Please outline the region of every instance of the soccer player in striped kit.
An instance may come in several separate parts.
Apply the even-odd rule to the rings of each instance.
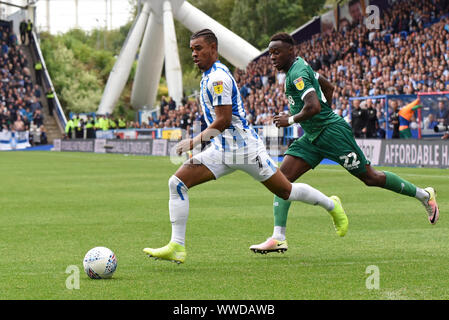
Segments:
[[[343,236],[347,233],[348,219],[341,205],[339,198],[335,196],[329,197],[308,185],[301,183],[290,183],[277,167],[276,163],[271,159],[261,139],[245,119],[245,113],[239,91],[235,80],[227,67],[218,60],[218,42],[214,33],[207,28],[192,35],[190,41],[193,61],[203,73],[201,83],[200,102],[208,127],[193,139],[184,139],[175,147],[178,154],[192,150],[206,141],[211,141],[210,145],[206,150],[195,155],[184,163],[169,180],[169,209],[172,232],[171,240],[168,245],[157,249],[145,248],[144,252],[151,257],[175,262],[179,264],[184,262],[186,257],[185,242],[186,225],[189,212],[189,203],[188,190],[193,187],[202,183],[219,178],[236,170],[242,170],[264,185],[279,198],[290,201],[300,201],[314,205],[319,205],[329,212],[338,235]],[[281,243],[272,250],[278,251],[284,251],[288,248]]]

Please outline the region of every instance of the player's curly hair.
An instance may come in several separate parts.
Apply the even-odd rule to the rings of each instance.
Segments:
[[[294,44],[295,46],[295,42],[293,38],[290,34],[283,32],[275,34],[271,37],[270,42],[273,41],[281,41],[289,44],[293,46]]]
[[[198,31],[191,35],[190,40],[196,39],[202,37],[204,37],[207,43],[209,44],[214,43],[218,45],[218,41],[216,36],[212,30],[208,29],[203,29],[199,31]]]

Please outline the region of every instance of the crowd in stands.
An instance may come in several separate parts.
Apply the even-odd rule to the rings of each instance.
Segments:
[[[160,115],[158,119],[149,118],[147,125],[151,127],[163,128],[164,127],[177,127],[182,129],[189,130],[193,125],[194,121],[201,121],[202,114],[201,109],[198,104],[196,100],[183,100],[180,106],[177,109],[176,102],[172,98],[168,98],[168,102],[166,97],[162,97],[160,107]]]
[[[181,128],[190,131],[194,121],[201,121],[201,112],[196,101],[188,101],[184,100],[182,105],[177,108],[176,104],[171,98],[167,99],[162,97],[160,116],[156,118],[149,117],[141,122],[137,121],[128,121],[123,117],[114,117],[110,115],[85,116],[73,115],[67,123],[65,130],[66,138],[90,138],[95,137],[95,132],[100,131],[124,129],[145,129],[168,128]]]
[[[338,30],[314,35],[311,40],[296,45],[297,54],[309,62],[312,68],[330,80],[336,87],[330,106],[336,113],[353,125],[355,137],[372,138],[385,138],[387,118],[392,130],[396,131],[398,110],[402,107],[393,100],[386,113],[383,99],[371,99],[354,103],[351,110],[348,98],[382,95],[416,94],[422,92],[449,91],[449,0],[429,0],[417,1],[397,0],[390,8],[381,13],[379,29],[370,29],[363,23],[342,23]],[[7,25],[0,25],[0,131],[26,132],[42,134],[45,142],[45,131],[41,100],[48,93],[43,93],[39,83],[33,85],[29,62],[19,45],[17,37]],[[269,56],[265,55],[249,64],[245,71],[236,69],[234,73],[244,104],[248,122],[255,126],[272,124],[274,115],[288,110],[288,101],[284,94],[285,74],[276,70],[272,65]],[[67,138],[93,137],[95,131],[100,130],[133,128],[137,129],[170,128],[176,127],[189,130],[195,121],[201,121],[202,113],[197,100],[185,99],[178,105],[170,98],[162,97],[159,116],[155,118],[150,117],[142,122],[128,122],[121,118],[114,119],[108,115],[85,119],[75,117],[68,122],[66,129]],[[449,106],[441,102],[438,114],[432,114],[424,120],[423,127],[430,128],[438,124],[449,125]],[[31,24],[23,22],[21,26],[21,40],[30,42]],[[35,68],[37,75],[40,68]]]
[[[311,40],[296,45],[297,54],[309,62],[313,69],[327,78],[336,86],[330,105],[334,111],[352,125],[356,138],[385,138],[387,119],[395,138],[398,124],[397,112],[404,105],[397,105],[398,101],[392,101],[385,113],[385,99],[371,99],[355,102],[350,110],[349,98],[382,95],[403,95],[425,92],[449,91],[449,0],[430,0],[416,1],[398,0],[388,9],[381,13],[379,29],[368,29],[364,23],[342,23],[338,30],[314,35]],[[272,65],[269,56],[265,55],[249,64],[245,71],[236,69],[234,73],[243,100],[248,122],[255,126],[272,124],[274,115],[288,110],[288,101],[284,94],[285,74],[276,70]],[[159,117],[145,119],[142,123],[122,121],[122,128],[150,129],[155,128],[171,128],[176,127],[189,130],[195,121],[200,121],[202,116],[198,101],[184,99],[179,106],[170,98],[162,97]],[[425,119],[424,127],[441,123],[449,122],[449,112],[444,119],[436,114]],[[105,127],[90,119],[92,130],[104,130]],[[120,128],[118,122],[107,117],[110,129]],[[77,127],[86,126],[85,122],[78,122]]]
[[[94,115],[82,116],[75,114],[67,121],[65,129],[65,139],[94,139],[96,136],[95,131],[102,131],[122,129],[141,128],[138,122],[127,122],[123,117],[115,118],[110,115]]]
[[[122,129],[145,129],[168,128],[181,128],[190,131],[193,127],[195,121],[201,121],[202,113],[196,101],[194,100],[183,99],[182,103],[178,108],[176,103],[173,99],[163,96],[161,100],[159,117],[149,117],[141,122],[137,121],[128,121],[123,117],[114,117],[110,115],[84,116],[74,115],[67,123],[65,131],[66,133],[66,138],[86,138],[94,136],[94,132],[99,131]]]
[[[312,39],[296,46],[298,55],[304,58],[314,70],[328,78],[336,87],[331,104],[333,110],[350,122],[352,118],[349,111],[349,98],[363,96],[413,94],[421,92],[449,91],[449,20],[446,16],[449,12],[449,0],[427,0],[416,2],[400,0],[382,14],[380,20],[380,29],[370,31],[364,24],[344,25],[337,31],[327,34],[314,35]],[[273,114],[285,110],[287,102],[283,94],[283,84],[285,76],[274,69],[267,55],[248,65],[246,71],[236,70],[236,79],[241,89],[245,105],[252,116],[253,124],[271,123]],[[385,119],[391,115],[385,113],[384,100],[378,99],[360,105],[370,114],[370,121],[362,127],[368,126],[368,136],[382,137],[383,128],[382,123],[374,125],[374,118]],[[382,130],[370,129],[377,126]]]
[[[379,29],[369,30],[364,23],[344,24],[334,32],[314,35],[311,40],[296,45],[297,54],[309,62],[312,68],[329,79],[336,87],[330,106],[335,112],[351,122],[349,98],[389,94],[396,95],[422,92],[449,91],[449,0],[432,0],[414,1],[398,0],[388,9],[381,13]],[[249,64],[246,70],[235,70],[234,75],[239,87],[243,99],[248,121],[253,125],[271,124],[275,114],[288,110],[288,102],[284,94],[284,86],[285,74],[278,72],[272,65],[269,56],[263,56],[257,60]],[[144,124],[150,128],[161,127],[186,126],[202,116],[196,101],[184,103],[177,109],[164,100],[161,103],[161,116],[157,119],[150,119]],[[361,108],[370,114],[370,123],[363,124],[363,128],[368,127],[360,135],[381,138],[385,136],[385,120],[392,115],[393,108],[388,106],[389,112],[385,114],[384,100],[376,99],[361,104]]]
[[[164,96],[161,99],[159,117],[156,118],[150,117],[145,121],[142,122],[141,128],[172,128],[174,127],[184,129],[189,131],[192,127],[195,121],[201,121],[202,115],[201,109],[196,100],[191,100],[184,98],[183,99],[178,107],[176,102],[170,97],[168,98]],[[139,123],[134,123],[134,127],[139,127]]]
[[[39,133],[41,138],[41,143],[46,143],[46,130],[44,126],[41,99],[43,95],[39,86],[33,84],[29,61],[18,43],[17,37],[10,29],[9,25],[3,24],[0,27],[0,41],[1,45],[0,66],[0,132],[15,132],[30,131],[30,133]],[[32,140],[33,134],[29,134]]]

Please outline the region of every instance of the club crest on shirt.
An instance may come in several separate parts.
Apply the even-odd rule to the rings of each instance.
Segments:
[[[223,91],[223,82],[221,81],[216,81],[218,82],[213,82],[213,88],[215,93],[217,94],[221,94]]]
[[[297,78],[297,79],[293,81],[296,87],[299,91],[303,90],[305,85],[304,86],[304,82],[302,78],[303,77],[301,77]]]

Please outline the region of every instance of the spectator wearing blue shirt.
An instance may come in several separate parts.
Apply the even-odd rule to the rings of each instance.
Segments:
[[[241,85],[240,93],[243,98],[246,98],[249,94],[249,92],[246,84],[242,86]]]
[[[365,47],[363,45],[362,41],[360,41],[357,49],[357,53],[361,56],[365,56],[367,51]]]
[[[443,101],[440,101],[438,104],[437,121],[441,124],[445,125],[449,125],[449,111],[446,106],[445,106]]]
[[[1,49],[2,55],[8,54],[9,50],[9,48],[5,41],[2,41],[2,44]]]
[[[18,40],[16,35],[13,33],[11,33],[8,40],[9,40],[9,44],[12,45],[13,45],[17,44]]]
[[[34,88],[34,95],[38,100],[41,96],[41,91],[38,85],[36,84]]]
[[[449,24],[446,24],[444,28],[448,33],[449,31]]]
[[[26,110],[24,109],[22,105],[19,105],[18,112],[19,112],[21,116],[26,116],[27,114]]]
[[[378,64],[379,60],[377,56],[375,55],[375,51],[373,50],[371,50],[370,55],[370,63],[371,67],[375,67]]]
[[[434,116],[431,112],[426,119],[424,121],[424,129],[429,129],[433,130],[435,126],[439,125],[438,124],[438,121],[436,121]]]
[[[37,110],[42,110],[42,106],[39,100],[38,100],[34,98],[33,97],[30,101],[30,108],[33,113]]]
[[[33,113],[28,106],[26,109],[26,115],[29,121],[32,122],[33,120]]]

